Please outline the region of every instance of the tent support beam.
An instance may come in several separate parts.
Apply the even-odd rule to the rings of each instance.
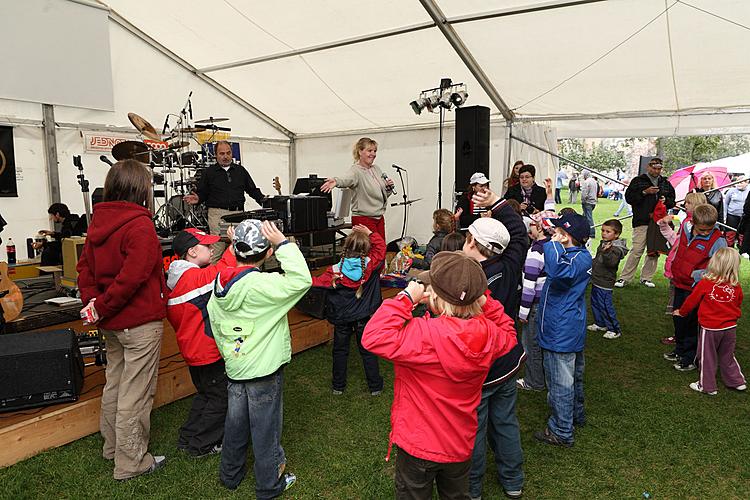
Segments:
[[[413,25],[345,39],[312,46],[244,60],[197,69],[197,73],[202,74],[210,72],[234,68],[282,59],[346,46],[380,39],[414,32],[434,27],[436,23],[430,22],[426,22]]]
[[[224,95],[267,124],[291,139],[295,134],[275,120],[216,81],[205,75],[198,73],[197,69],[176,54],[135,26],[115,11],[110,9],[109,14],[109,18],[118,25],[125,29],[188,71],[192,73],[198,78]]]
[[[290,138],[288,157],[288,164],[289,186],[289,192],[291,193],[294,187],[293,182],[295,182],[297,178],[296,145],[296,138]]]
[[[442,11],[437,5],[434,0],[420,0],[420,2],[447,40],[497,108],[498,108],[505,119],[511,122],[514,118],[514,114],[506,104],[489,78],[485,73],[461,39],[458,34],[448,21]]]
[[[58,159],[54,114],[54,107],[50,104],[42,104],[43,118],[43,133],[46,163],[47,169],[47,178],[49,198],[50,203],[60,203],[61,201]]]
[[[613,119],[634,118],[653,118],[699,116],[732,115],[737,114],[750,114],[750,108],[746,107],[736,107],[732,108],[699,108],[681,109],[680,111],[668,110],[638,111],[631,111],[591,114],[530,115],[522,115],[516,117],[516,121],[522,122],[551,121],[588,120]]]
[[[547,2],[535,5],[531,7],[519,8],[513,8],[501,9],[484,13],[471,14],[462,16],[458,16],[448,19],[449,23],[454,24],[504,17],[523,14],[533,13],[562,8],[601,2],[607,0],[553,0]]]

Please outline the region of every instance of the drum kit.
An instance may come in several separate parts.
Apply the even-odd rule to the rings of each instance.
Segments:
[[[205,229],[207,225],[207,210],[203,204],[192,205],[184,200],[184,195],[194,192],[205,168],[215,164],[215,157],[205,144],[228,138],[230,128],[217,126],[216,123],[228,121],[228,118],[210,118],[191,122],[184,108],[178,115],[168,114],[167,123],[170,116],[178,116],[178,121],[171,133],[159,133],[147,120],[135,113],[128,113],[129,120],[141,135],[141,140],[120,142],[112,148],[112,154],[116,160],[133,159],[141,162],[150,168],[152,174],[153,204],[155,210],[154,221],[158,233],[163,236],[191,227]],[[198,151],[191,150],[191,145],[197,145]],[[166,122],[163,132],[169,128]]]

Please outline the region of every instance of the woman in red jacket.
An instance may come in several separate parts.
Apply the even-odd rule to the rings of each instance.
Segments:
[[[471,459],[477,427],[477,407],[480,401],[482,386],[492,362],[517,344],[513,320],[504,313],[502,305],[488,295],[486,277],[479,263],[462,252],[440,252],[434,257],[430,270],[419,274],[419,278],[427,284],[427,288],[420,282],[412,280],[407,288],[392,299],[385,300],[365,327],[361,345],[377,355],[394,362],[394,401],[392,406],[390,443],[398,446],[395,478],[397,499],[410,498],[431,499],[435,481],[440,498],[468,498]],[[412,319],[412,308],[419,302],[425,302],[434,315]]]
[[[101,405],[100,430],[104,440],[103,455],[106,460],[114,459],[114,479],[123,480],[154,471],[165,463],[165,456],[153,456],[147,452],[150,432],[150,414],[155,392],[167,296],[162,265],[161,249],[152,220],[150,173],[144,165],[134,160],[122,160],[111,167],[104,183],[104,201],[96,205],[84,248],[77,267],[79,275],[78,284],[83,302],[87,304],[81,312],[91,314],[105,337],[108,361]]]

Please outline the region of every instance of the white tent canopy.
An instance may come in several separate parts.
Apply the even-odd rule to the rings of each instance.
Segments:
[[[512,114],[514,119],[549,121],[573,135],[579,122],[583,130],[597,129],[608,135],[632,131],[635,127],[662,135],[719,129],[746,129],[750,124],[748,93],[750,70],[744,53],[750,39],[750,3],[740,0],[667,0],[549,1],[531,0],[471,1],[459,0],[309,2],[290,1],[260,2],[229,0],[220,3],[130,0],[105,0],[116,20],[124,20],[194,67],[197,72],[218,82],[297,135],[423,124],[436,118],[414,115],[407,103],[423,89],[436,86],[442,76],[468,84],[470,104],[488,105],[495,116]],[[502,110],[503,101],[511,111]]]
[[[219,3],[190,0],[25,0],[20,7],[10,3],[0,21],[0,29],[9,39],[34,40],[0,47],[0,60],[27,65],[4,70],[23,85],[0,85],[0,124],[13,126],[19,198],[0,198],[0,210],[10,223],[2,237],[12,236],[22,252],[22,241],[47,225],[46,206],[59,199],[81,214],[84,206],[70,157],[82,154],[92,189],[103,184],[106,168],[95,153],[85,152],[81,134],[96,131],[137,137],[126,115],[135,111],[160,129],[167,114],[179,111],[192,90],[195,118],[229,116],[233,139],[241,144],[242,160],[264,193],[273,193],[272,178],[279,175],[286,192],[294,178],[312,173],[327,176],[343,173],[351,163],[351,146],[362,134],[374,137],[381,145],[377,162],[383,168],[395,162],[410,169],[410,198],[424,198],[412,207],[408,232],[424,242],[430,233],[429,216],[437,204],[438,114],[414,114],[409,104],[422,90],[438,86],[442,77],[467,84],[469,104],[491,108],[490,171],[492,186],[499,190],[509,161],[523,159],[539,166],[538,182],[556,169],[553,160],[509,139],[510,132],[552,150],[557,137],[607,137],[744,132],[750,130],[750,70],[745,52],[750,38],[750,2],[738,0],[486,0],[276,1],[225,0]],[[448,112],[444,137],[442,206],[450,206],[454,180],[454,116]],[[70,103],[53,91],[64,82],[68,90],[90,92],[111,84],[111,96],[92,105]],[[75,59],[76,73],[50,72],[40,61]],[[389,207],[386,224],[389,240],[400,234],[402,212]],[[101,79],[78,73],[94,52],[98,69],[112,67]],[[98,10],[99,14],[84,17],[105,24],[86,31],[80,9]],[[48,102],[18,95],[27,87],[40,95],[39,88],[53,94]],[[107,33],[110,40],[85,39],[87,33]],[[29,47],[52,53],[22,56]],[[108,45],[111,61],[98,61]],[[56,172],[59,176],[59,197],[54,186]]]

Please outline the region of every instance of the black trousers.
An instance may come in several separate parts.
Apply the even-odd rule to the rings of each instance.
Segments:
[[[471,465],[471,460],[457,463],[440,463],[418,458],[411,455],[399,448],[395,466],[395,499],[400,500],[432,500],[433,484],[436,482],[439,500],[469,500],[469,476]]]
[[[332,389],[342,391],[346,388],[348,359],[351,337],[355,336],[362,360],[368,387],[371,392],[383,390],[383,379],[379,371],[378,358],[362,346],[362,334],[369,317],[363,319],[343,324],[334,324],[332,384]]]
[[[693,364],[696,356],[699,327],[696,308],[685,316],[673,316],[674,327],[675,331],[675,353],[681,357],[680,362],[684,365]],[[673,309],[679,309],[692,291],[675,287],[675,293],[673,303]]]
[[[222,442],[224,434],[224,426],[227,412],[228,398],[227,385],[228,381],[225,371],[225,366],[223,358],[211,364],[199,366],[189,366],[191,378],[197,390],[186,423],[179,429],[178,447],[193,455],[201,455],[210,451],[213,446]]]

